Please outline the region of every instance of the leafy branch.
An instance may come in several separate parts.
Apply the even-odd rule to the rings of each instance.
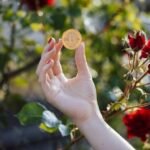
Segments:
[[[3,73],[2,78],[0,82],[0,87],[1,87],[5,84],[10,80],[15,77],[26,71],[30,70],[31,69],[39,62],[40,58],[40,56],[39,56],[36,58],[31,62],[30,62],[22,67],[18,69],[5,73]]]

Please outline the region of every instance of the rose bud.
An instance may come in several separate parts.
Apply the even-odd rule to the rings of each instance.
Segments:
[[[148,41],[144,47],[142,49],[140,58],[146,58],[150,56],[150,40],[148,40]]]
[[[138,51],[142,49],[146,42],[146,36],[144,32],[140,31],[139,31],[134,34],[128,34],[128,44],[134,51]]]

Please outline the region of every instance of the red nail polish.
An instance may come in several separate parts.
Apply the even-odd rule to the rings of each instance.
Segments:
[[[48,43],[50,43],[52,39],[51,36],[48,41]]]

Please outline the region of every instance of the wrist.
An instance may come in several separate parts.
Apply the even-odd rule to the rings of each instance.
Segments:
[[[90,117],[86,120],[82,122],[75,122],[75,123],[79,129],[81,133],[82,133],[89,143],[95,150],[103,149],[105,148],[101,148],[101,144],[102,145],[104,144],[102,143],[105,138],[103,140],[103,136],[104,134],[102,133],[106,131],[106,125],[107,127],[106,123],[103,118],[100,112],[99,113],[95,113]]]
[[[86,129],[87,128],[91,128],[89,127],[95,125],[93,124],[98,124],[99,126],[99,124],[103,125],[101,124],[105,125],[106,123],[104,119],[99,110],[97,111],[95,111],[92,113],[91,114],[87,119],[83,120],[75,120],[73,121],[81,131],[81,133],[83,129],[84,131],[84,127]]]
[[[91,114],[92,115],[85,120],[83,121],[74,121],[74,122],[77,126],[81,132],[85,137],[87,140],[95,150],[105,149],[120,150],[120,149],[125,150],[134,150],[134,148],[126,141],[114,130],[106,123],[101,114],[100,111],[95,111]],[[99,110],[97,109],[92,109],[95,110]]]
[[[101,114],[100,113],[96,113],[91,116],[91,117],[86,120],[82,122],[75,122],[81,132],[92,146],[95,150],[105,149],[120,150],[118,149],[127,150],[134,150],[134,148],[126,141],[114,130],[105,122]]]

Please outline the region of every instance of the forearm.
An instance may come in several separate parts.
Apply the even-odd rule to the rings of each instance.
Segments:
[[[84,135],[89,142],[95,150],[109,150],[107,149],[116,150],[134,150],[134,148],[124,139],[114,130],[103,120],[100,114],[97,114],[95,115],[86,121],[82,123],[76,123],[80,130]]]

